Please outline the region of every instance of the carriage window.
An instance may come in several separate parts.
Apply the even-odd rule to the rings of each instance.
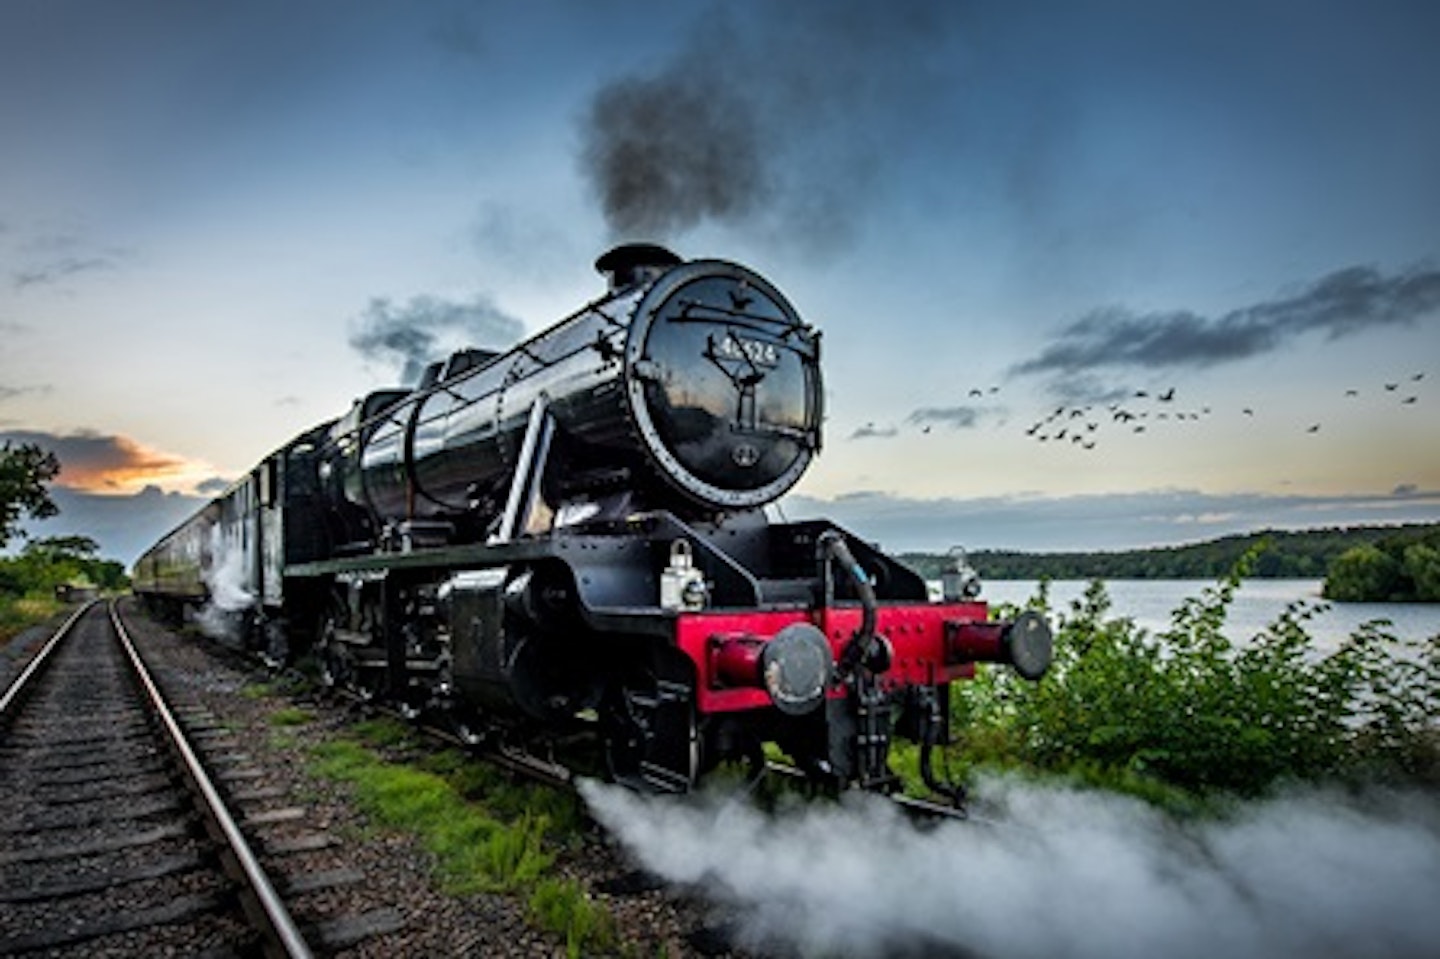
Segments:
[[[260,506],[268,508],[274,506],[277,492],[277,462],[274,458],[263,463],[258,473]]]

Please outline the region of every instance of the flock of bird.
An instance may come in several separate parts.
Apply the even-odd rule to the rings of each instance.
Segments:
[[[1024,433],[1040,442],[1068,442],[1086,450],[1095,448],[1097,435],[1107,418],[1111,426],[1120,425],[1135,433],[1144,433],[1149,426],[1162,421],[1179,422],[1199,420],[1212,414],[1212,408],[1207,405],[1195,410],[1172,409],[1165,405],[1175,403],[1176,390],[1174,386],[1153,394],[1143,390],[1136,391],[1127,403],[1111,403],[1099,410],[1094,404],[1077,406],[1061,406],[1029,427]],[[1383,393],[1398,393],[1405,381],[1383,382]],[[1407,393],[1399,401],[1399,405],[1416,405],[1419,399],[1418,393]],[[1309,435],[1320,432],[1322,423],[1313,422],[1304,428]],[[1426,376],[1423,371],[1409,376],[1408,383],[1417,384]],[[1346,398],[1358,398],[1361,394],[1360,389],[1350,388],[1343,393]],[[1255,417],[1254,407],[1241,407],[1240,414],[1249,417]],[[1162,405],[1147,408],[1144,404],[1150,400]]]
[[[1113,402],[1099,409],[1093,404],[1077,406],[1061,406],[1029,427],[1024,433],[1039,442],[1068,442],[1083,449],[1093,449],[1102,424],[1123,427],[1134,433],[1145,433],[1148,422],[1198,420],[1211,414],[1210,406],[1202,406],[1199,411],[1163,408],[1149,409],[1141,401],[1154,401],[1161,404],[1174,403],[1176,390],[1171,387],[1153,395],[1147,390],[1137,390],[1127,403]]]
[[[1213,415],[1210,405],[1178,407],[1176,388],[1172,386],[1160,391],[1137,390],[1122,401],[1073,405],[1063,404],[1031,424],[1023,433],[1037,442],[1068,445],[1086,450],[1093,450],[1104,433],[1120,429],[1139,435],[1157,427],[1159,423],[1180,423],[1204,419]],[[1398,394],[1398,405],[1411,406],[1418,404],[1419,395],[1414,384],[1418,384],[1426,377],[1423,371],[1412,374],[1407,379],[1381,383],[1380,395]],[[966,396],[972,400],[984,400],[999,393],[998,385],[984,388],[971,387]],[[855,436],[876,436],[897,435],[894,427],[878,431],[872,422]],[[1363,395],[1359,388],[1348,388],[1343,394],[1346,399],[1355,399]],[[1321,422],[1311,422],[1303,431],[1309,434],[1320,433]],[[918,424],[921,433],[930,434],[934,423],[921,420]],[[1255,417],[1254,407],[1242,407],[1239,411],[1242,416]]]

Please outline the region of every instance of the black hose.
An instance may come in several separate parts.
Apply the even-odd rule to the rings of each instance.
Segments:
[[[942,781],[934,773],[932,759],[940,726],[939,705],[935,699],[931,698],[928,704],[928,709],[921,720],[922,726],[920,758],[919,763],[922,780],[929,789],[949,800],[953,806],[964,814],[967,792],[962,784]]]
[[[868,575],[855,559],[842,534],[835,530],[830,530],[819,536],[817,547],[824,561],[837,560],[854,582],[862,608],[861,626],[847,645],[841,657],[841,667],[844,672],[852,672],[859,664],[868,662],[874,651],[876,640],[876,596]]]

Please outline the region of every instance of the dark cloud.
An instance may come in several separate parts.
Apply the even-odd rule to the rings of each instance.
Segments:
[[[417,383],[426,365],[442,358],[451,350],[462,347],[507,349],[524,334],[524,324],[499,309],[488,297],[481,295],[467,303],[457,303],[423,295],[409,299],[403,306],[396,306],[387,298],[373,298],[349,338],[349,344],[365,358],[399,366],[402,384]]]
[[[967,406],[944,408],[922,408],[914,410],[907,418],[907,422],[919,425],[936,424],[947,424],[954,429],[969,428],[976,426],[985,411]]]
[[[204,496],[215,496],[227,489],[233,481],[226,478],[216,476],[203,481],[195,485],[195,493]]]
[[[872,423],[859,427],[849,435],[849,439],[892,438],[898,435],[898,429],[892,426],[878,427]]]
[[[100,555],[130,564],[142,553],[206,502],[206,498],[164,491],[152,484],[131,495],[101,495],[60,487],[52,489],[52,497],[59,509],[58,515],[49,519],[25,524],[25,530],[32,537],[83,535],[91,537],[100,544]]]
[[[117,266],[115,259],[105,256],[94,256],[90,257],[67,257],[36,267],[16,272],[13,277],[13,285],[18,289],[36,286],[51,285],[80,274],[111,270]]]
[[[1391,495],[1397,497],[1413,497],[1419,495],[1420,491],[1418,485],[1413,483],[1403,483],[1396,485],[1392,491]]]
[[[1067,405],[1107,404],[1120,402],[1134,397],[1135,391],[1134,387],[1104,382],[1100,377],[1085,372],[1054,378],[1045,384],[1046,392],[1057,401]]]
[[[1212,318],[1184,310],[1137,313],[1120,307],[1094,311],[1062,329],[1059,338],[1036,357],[1012,367],[1012,374],[1055,372],[1071,375],[1102,367],[1132,367],[1146,369],[1170,367],[1204,368],[1271,352],[1296,337],[1314,333],[1335,340],[1380,326],[1411,325],[1440,315],[1440,270],[1419,267],[1387,277],[1372,267],[1353,267],[1333,272],[1293,296],[1265,301]]]
[[[717,5],[701,18],[681,49],[652,72],[616,77],[598,90],[582,120],[580,162],[614,234],[668,239],[705,221],[762,229],[812,248],[834,246],[852,232],[857,214],[873,201],[888,158],[911,144],[932,96],[945,87],[928,69],[951,18],[933,4],[910,2],[885,4],[802,2],[757,11]],[[895,102],[907,104],[903,113],[892,109]]]
[[[51,388],[47,386],[35,387],[11,387],[0,385],[0,403],[20,396],[40,392],[48,392]],[[3,324],[0,324],[0,331],[4,331],[7,327]]]
[[[56,480],[56,486],[101,493],[124,491],[148,480],[160,480],[177,475],[195,467],[192,462],[180,456],[153,450],[128,437],[102,434],[92,430],[82,430],[67,434],[20,430],[0,432],[0,440],[21,444],[32,443],[54,453],[61,462],[61,471]]]

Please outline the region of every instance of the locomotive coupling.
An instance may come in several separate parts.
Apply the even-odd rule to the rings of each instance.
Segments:
[[[1053,653],[1053,634],[1046,620],[1035,611],[1024,611],[1011,622],[985,622],[951,621],[946,623],[945,655],[947,663],[996,662],[1011,665],[1025,680],[1039,680],[1049,668]]]

